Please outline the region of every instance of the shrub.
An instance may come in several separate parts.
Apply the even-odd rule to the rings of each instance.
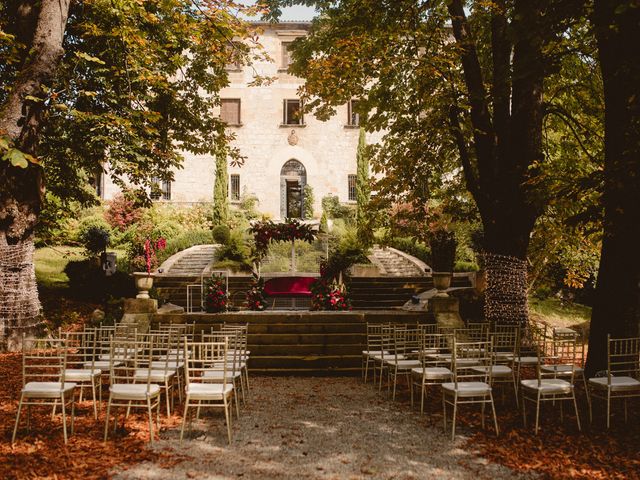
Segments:
[[[351,222],[355,220],[355,205],[345,205],[340,202],[338,197],[333,195],[324,196],[321,201],[323,211],[326,213],[328,218],[335,219],[344,219]]]
[[[219,225],[214,227],[212,231],[212,236],[214,241],[219,244],[223,245],[227,245],[229,243],[231,235],[231,231],[229,227],[225,225]]]
[[[479,267],[478,266],[475,262],[463,261],[456,261],[454,265],[454,272],[473,272],[478,271]]]
[[[101,211],[96,211],[92,209],[89,214],[80,219],[77,226],[74,239],[77,243],[82,244],[84,239],[90,229],[99,228],[108,232],[111,233],[111,228],[104,218]]]
[[[96,257],[106,250],[110,241],[110,235],[109,231],[102,227],[96,226],[91,226],[83,233],[80,239],[88,257]]]
[[[431,260],[430,265],[435,272],[453,272],[453,270],[456,254],[457,241],[454,233],[446,230],[436,230],[430,234]]]
[[[104,213],[104,217],[111,227],[121,232],[123,232],[132,225],[139,221],[142,216],[143,210],[135,205],[134,201],[128,198],[124,195],[120,193],[107,203],[107,209]]]
[[[229,241],[216,251],[218,260],[230,260],[243,263],[250,263],[250,250],[246,243],[244,235],[242,231],[234,230],[230,233]]]
[[[101,267],[89,259],[78,261],[71,261],[66,264],[64,271],[69,279],[69,287],[73,295],[85,299],[96,301],[103,301],[110,296],[118,298],[123,297],[130,297],[135,295],[135,290],[133,279],[125,273],[121,271],[117,271],[114,275],[107,277]]]
[[[224,279],[216,276],[213,276],[207,280],[205,284],[205,310],[210,313],[223,312],[227,310],[228,306],[228,294],[226,291],[226,287]]]
[[[413,256],[428,264],[431,262],[431,251],[427,245],[415,239],[408,237],[395,237],[388,240],[389,246]]]

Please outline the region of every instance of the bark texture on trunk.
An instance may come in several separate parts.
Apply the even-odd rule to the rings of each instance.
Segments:
[[[40,311],[33,260],[33,233],[38,217],[44,188],[41,167],[31,164],[25,169],[13,166],[7,161],[0,161],[0,332],[2,336],[0,341],[11,346],[11,340],[34,323]],[[43,97],[42,87],[53,79],[63,53],[63,40],[68,14],[70,0],[43,0],[39,3],[24,1],[15,10],[14,24],[20,27],[19,38],[32,40],[20,71],[5,102],[0,109],[0,133],[9,137],[15,148],[25,153],[35,154],[43,118],[43,102],[27,100],[27,96],[38,98]],[[34,10],[39,5],[36,23]],[[32,32],[28,32],[28,25],[32,25]]]
[[[450,0],[448,6],[454,36],[460,50],[469,107],[469,118],[473,127],[473,145],[468,148],[459,131],[462,113],[455,105],[450,112],[450,121],[463,166],[468,189],[478,205],[484,228],[484,248],[487,253],[487,280],[485,317],[494,324],[526,324],[528,320],[527,296],[528,290],[526,257],[530,236],[536,220],[543,210],[528,186],[532,166],[542,158],[543,83],[545,75],[544,68],[542,14],[544,2],[518,1],[514,3],[513,20],[508,28],[506,1],[496,0],[491,22],[492,80],[491,92],[487,92],[470,24],[467,20],[462,0]]]
[[[640,250],[639,246],[640,218],[640,49],[640,8],[635,0],[596,0],[592,19],[597,37],[604,87],[605,109],[605,162],[604,169],[605,183],[603,201],[605,210],[603,243],[596,288],[596,298],[592,313],[587,364],[586,368],[588,376],[607,368],[607,334],[613,338],[640,336]]]

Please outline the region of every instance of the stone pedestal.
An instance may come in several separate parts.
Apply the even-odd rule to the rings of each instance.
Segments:
[[[139,327],[139,331],[144,332],[148,330],[152,318],[158,309],[156,299],[127,298],[124,302],[124,313],[121,322],[122,325],[131,324],[137,324]]]
[[[428,311],[433,314],[439,327],[448,328],[464,328],[465,326],[459,312],[459,300],[454,297],[443,297],[433,296],[428,303]]]

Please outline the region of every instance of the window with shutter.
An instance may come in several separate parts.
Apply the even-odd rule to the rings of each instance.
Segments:
[[[357,126],[360,124],[360,120],[359,113],[355,110],[357,110],[358,100],[353,99],[348,102],[348,114],[347,125],[352,126]]]
[[[283,125],[303,125],[303,117],[300,100],[296,99],[285,99],[283,102]]]

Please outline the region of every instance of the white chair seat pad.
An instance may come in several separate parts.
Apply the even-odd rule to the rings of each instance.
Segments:
[[[632,377],[624,376],[611,376],[611,391],[633,391],[637,390],[640,391],[640,381]],[[605,389],[609,388],[608,383],[608,378],[606,377],[589,378],[589,384],[595,387]]]
[[[456,390],[456,385],[453,381],[441,384],[446,393],[452,394],[457,392],[459,397],[470,397],[488,395],[492,390],[489,384],[482,382],[458,382]]]
[[[154,369],[164,370],[166,364],[167,370],[174,371],[184,367],[184,362],[180,361],[179,362],[171,361],[167,362],[160,360],[155,360],[151,362],[151,368]]]
[[[492,376],[497,377],[507,376],[511,376],[512,372],[511,368],[505,365],[492,365],[491,370]],[[485,366],[476,366],[471,368],[473,371],[481,373],[487,372],[489,367]]]
[[[537,365],[538,363],[538,357],[536,356],[522,356],[514,358],[514,362],[523,365]]]
[[[394,357],[390,359],[385,359],[385,361],[388,365],[396,367],[400,369],[410,369],[421,366],[422,362],[419,360],[404,359],[400,359],[396,360]]]
[[[380,353],[370,355],[376,360],[382,360],[384,356],[384,360],[386,361],[390,359],[394,359],[397,357],[398,360],[407,358],[405,356],[401,354],[395,355],[386,351],[385,350],[384,354]]]
[[[450,378],[453,374],[449,368],[443,367],[428,367],[424,368],[420,367],[421,368],[413,368],[412,373],[417,375],[426,379],[431,379],[435,380],[440,379],[446,379]]]
[[[189,383],[186,388],[186,392],[189,397],[194,400],[220,400],[224,397],[230,395],[233,390],[233,385],[229,383],[224,386],[218,383]]]
[[[558,365],[545,365],[541,366],[541,370],[548,372],[554,372],[558,374],[571,374],[572,369],[571,365],[562,364]],[[582,374],[583,370],[581,367],[575,366],[573,368],[574,373],[578,375]]]
[[[147,384],[114,384],[110,386],[109,390],[113,399],[134,400],[145,400],[157,396],[160,392],[160,386],[156,384],[150,384],[147,391]]]
[[[134,373],[134,381],[142,381],[146,382],[148,375],[150,378],[150,382],[162,382],[168,381],[175,375],[175,371],[167,370],[153,370],[149,371],[148,369],[144,368],[142,369],[137,369]]]
[[[102,371],[101,369],[94,368],[93,370],[89,369],[65,369],[65,380],[73,382],[82,382],[91,381],[92,379],[101,375]]]
[[[204,372],[202,376],[207,379],[212,380],[218,380],[222,381],[224,377],[225,372],[218,370],[210,370]],[[236,371],[233,375],[231,370],[226,371],[226,376],[229,381],[233,378],[238,378],[242,375],[240,371]]]
[[[542,379],[539,386],[537,379],[529,379],[521,381],[522,386],[531,390],[540,391],[544,394],[566,394],[570,393],[572,389],[572,385],[565,380],[559,379]]]
[[[363,355],[376,356],[376,355],[379,356],[383,353],[385,354],[383,355],[389,355],[389,353],[388,351],[376,350],[370,350],[372,351],[367,350],[363,350],[362,353]]]
[[[25,398],[60,398],[63,394],[65,395],[75,389],[77,383],[69,382],[65,382],[63,387],[60,382],[29,382],[22,388],[22,393]]]

